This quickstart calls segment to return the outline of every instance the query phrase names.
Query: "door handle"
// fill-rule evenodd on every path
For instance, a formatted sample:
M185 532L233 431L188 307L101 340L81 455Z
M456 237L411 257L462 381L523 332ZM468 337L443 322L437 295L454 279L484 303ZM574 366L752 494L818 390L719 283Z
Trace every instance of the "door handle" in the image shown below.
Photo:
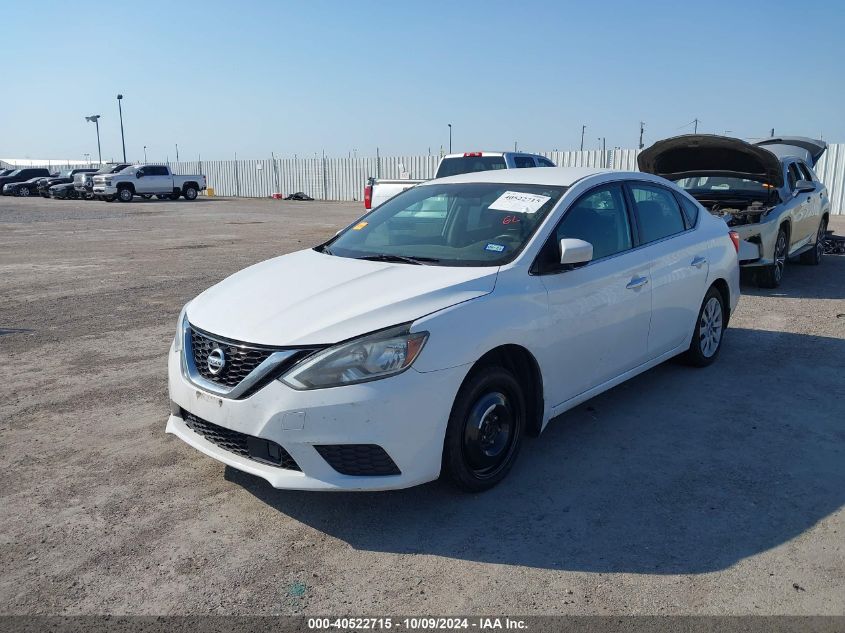
M648 277L633 277L630 281L626 286L627 289L637 289L643 286L648 283Z
M691 266L695 267L700 269L706 262L707 264L707 259L704 257L700 256L696 256L691 262Z

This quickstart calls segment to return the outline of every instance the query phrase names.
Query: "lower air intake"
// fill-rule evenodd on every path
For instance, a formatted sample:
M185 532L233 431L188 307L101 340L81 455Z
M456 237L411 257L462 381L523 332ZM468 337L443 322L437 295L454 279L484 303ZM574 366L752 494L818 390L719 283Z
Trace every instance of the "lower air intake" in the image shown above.
M372 444L346 444L344 445L315 445L315 449L329 464L333 469L342 474L356 476L384 476L402 474L399 469L391 458L382 447Z

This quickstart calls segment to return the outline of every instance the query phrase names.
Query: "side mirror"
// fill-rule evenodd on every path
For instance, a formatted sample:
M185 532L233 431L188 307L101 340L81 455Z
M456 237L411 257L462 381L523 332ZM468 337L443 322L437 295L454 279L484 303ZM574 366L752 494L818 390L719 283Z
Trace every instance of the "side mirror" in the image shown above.
M592 260L593 254L593 245L583 240L572 238L563 238L560 242L560 263L563 265L573 265L584 264Z
M796 182L795 189L796 193L804 193L811 192L815 191L815 186L812 181L804 180L799 180Z
M138 170L136 173L136 178L140 178L144 176L144 174L143 170Z

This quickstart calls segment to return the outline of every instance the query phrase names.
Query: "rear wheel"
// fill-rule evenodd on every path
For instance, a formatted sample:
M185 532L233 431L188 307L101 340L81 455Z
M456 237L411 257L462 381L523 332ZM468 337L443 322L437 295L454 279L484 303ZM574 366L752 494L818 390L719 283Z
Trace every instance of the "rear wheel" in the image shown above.
M506 476L516 459L520 447L526 420L526 409L525 400L519 383L509 371L497 366L486 366L475 370L462 386L456 398L449 420L444 443L443 468L454 483L462 489L473 492L479 492L493 487Z
M715 287L711 287L706 294L699 312L692 340L689 348L685 355L685 359L694 366L703 367L709 365L714 362L720 351L723 338L726 311L722 295Z
M788 234L785 227L781 225L776 240L773 259L774 263L758 272L757 282L760 287L767 288L776 288L780 286L785 269L788 250Z
M117 199L121 202L131 202L133 197L133 192L128 187L124 187L119 190L117 195Z
M186 200L192 201L196 199L198 194L197 189L191 186L186 186L183 194Z
M812 250L802 254L800 259L802 263L813 265L819 265L822 260L824 252L824 239L827 228L827 220L822 217L817 233L816 241Z

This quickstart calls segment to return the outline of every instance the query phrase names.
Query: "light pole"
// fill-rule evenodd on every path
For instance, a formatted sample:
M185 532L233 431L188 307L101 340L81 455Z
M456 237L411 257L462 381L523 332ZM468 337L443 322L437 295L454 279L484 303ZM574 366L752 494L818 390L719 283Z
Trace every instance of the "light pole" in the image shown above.
M144 162L146 165L147 161L147 155L146 151L147 147L146 145L143 146L144 158Z
M449 152L451 155L452 151L452 124L450 123L448 124L449 132Z
M175 144L176 154L176 161L178 164L179 160L179 156L178 143Z
M586 125L582 125L581 137L580 150L583 151L584 147L584 136L586 128Z
M89 167L90 167L90 153L84 153L85 160Z
M119 109L120 121L121 134L123 154L123 162L126 163L126 156L125 143L123 123L122 116L122 109L121 102L123 98L123 94L118 94L117 97Z
M97 136L98 150L99 163L102 164L102 159L100 145L100 141L98 121L101 115L93 115L85 117L86 121L95 123Z

